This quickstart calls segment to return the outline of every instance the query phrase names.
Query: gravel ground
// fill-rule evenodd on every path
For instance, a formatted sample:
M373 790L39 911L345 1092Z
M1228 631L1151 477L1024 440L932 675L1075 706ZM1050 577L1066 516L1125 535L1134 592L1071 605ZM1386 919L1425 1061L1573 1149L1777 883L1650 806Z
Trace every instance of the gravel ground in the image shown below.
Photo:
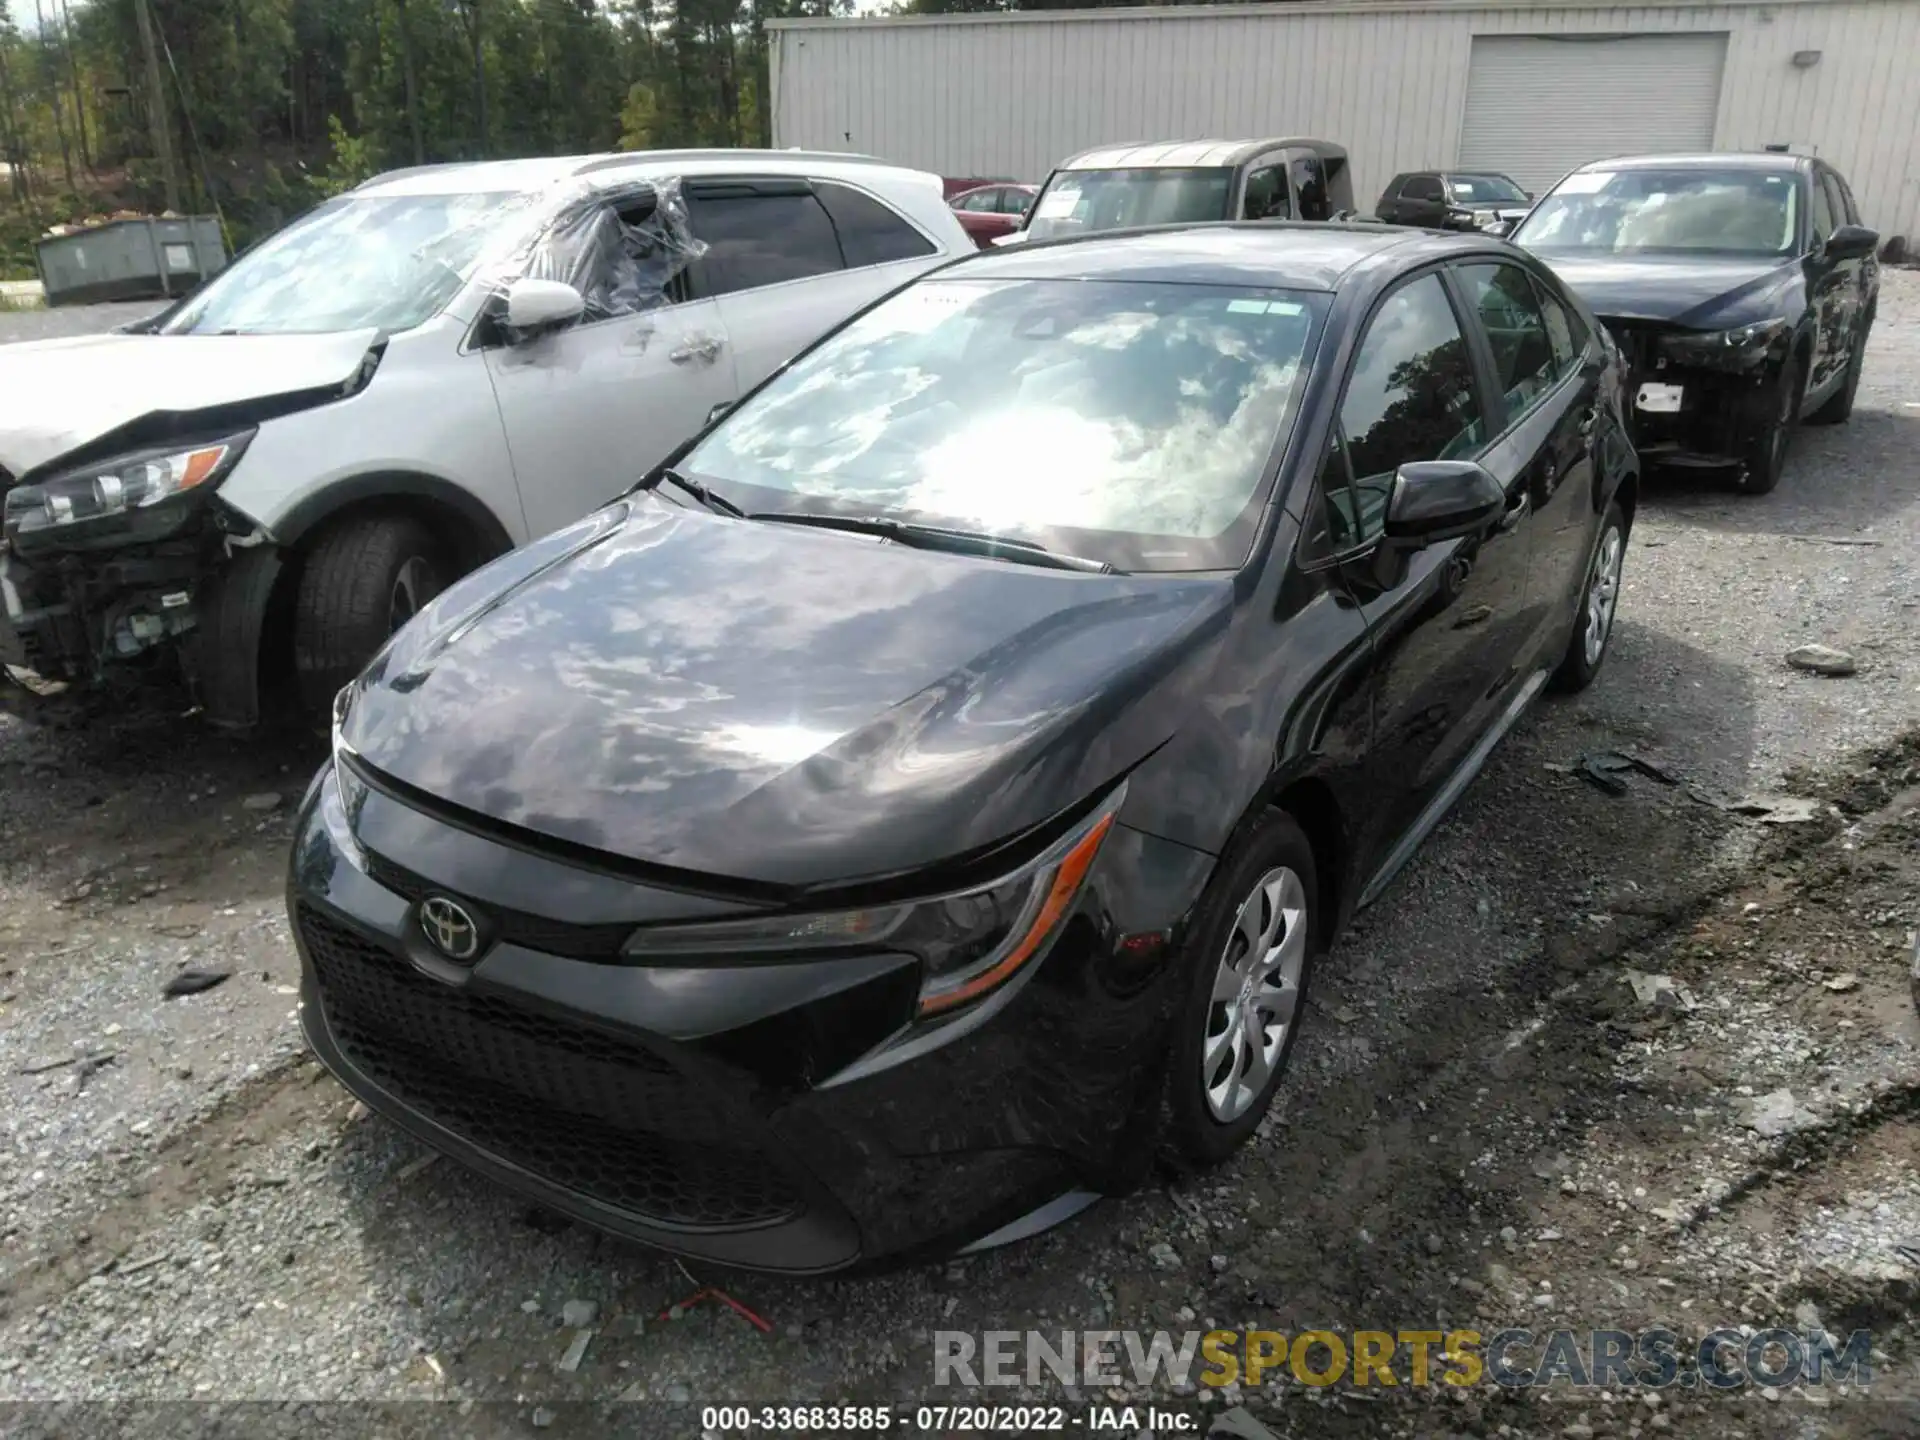
M100 332L153 314L164 307L164 303L150 300L48 308L14 309L0 305L0 343L74 336Z
M1322 972L1292 1079L1257 1142L1217 1175L1112 1201L1037 1241L960 1263L870 1279L802 1282L709 1274L541 1216L368 1116L301 1055L291 1012L295 966L279 900L288 807L319 754L214 741L181 716L147 711L0 727L0 1400L458 1401L466 1432L594 1434L614 1419L684 1435L711 1402L1018 1399L931 1390L932 1332L1000 1329L1403 1328L1558 1324L1874 1328L1876 1398L1807 1389L1707 1405L1690 1392L1657 1404L1612 1391L1543 1398L1455 1391L1405 1410L1349 1388L1129 1396L1219 1410L1241 1403L1281 1434L1911 1435L1920 1431L1919 1268L1893 1247L1920 1243L1920 1032L1903 968L1920 905L1920 747L1899 740L1920 722L1920 272L1890 272L1853 422L1804 430L1776 493L1742 500L1690 479L1655 482L1635 530L1615 651L1593 690L1534 710L1383 902L1366 915ZM1582 753L1631 748L1683 782L1636 777L1613 797L1568 773ZM1812 821L1775 825L1704 802L1782 793L1814 801ZM1813 640L1851 651L1859 673L1827 680L1787 668L1784 652ZM663 1310L712 1278L771 1320L766 1336L726 1309ZM564 1372L568 1300L596 1306L584 1361ZM164 1001L161 986L183 966L231 972L217 989Z

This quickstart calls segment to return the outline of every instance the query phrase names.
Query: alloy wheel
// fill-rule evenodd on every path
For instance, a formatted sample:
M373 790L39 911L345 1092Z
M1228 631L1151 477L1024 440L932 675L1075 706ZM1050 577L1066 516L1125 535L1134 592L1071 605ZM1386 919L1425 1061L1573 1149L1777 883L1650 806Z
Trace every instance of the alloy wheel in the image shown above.
M1201 1080L1210 1113L1219 1122L1230 1123L1243 1117L1261 1097L1286 1045L1300 998L1308 944L1307 896L1301 877L1289 867L1267 870L1241 904L1217 966L1201 1052Z
M1587 665L1592 668L1598 664L1607 644L1616 609L1624 555L1624 544L1620 529L1609 527L1596 553L1588 586L1586 608L1586 624L1583 636L1583 654Z

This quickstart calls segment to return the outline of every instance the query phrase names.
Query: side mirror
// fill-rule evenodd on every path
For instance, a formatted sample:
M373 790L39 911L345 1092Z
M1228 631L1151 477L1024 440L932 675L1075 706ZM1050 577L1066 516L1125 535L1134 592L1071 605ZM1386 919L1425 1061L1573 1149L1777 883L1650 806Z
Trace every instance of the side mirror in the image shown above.
M1484 227L1482 233L1496 237L1506 237L1515 227L1515 222L1503 219L1498 219Z
M527 278L512 281L506 292L506 325L512 330L525 332L543 329L575 320L585 312L584 296L574 287L561 281Z
M1879 233L1866 227L1854 224L1843 224L1836 229L1826 241L1824 252L1828 258L1839 260L1862 258L1872 254L1877 247L1879 240Z
M1442 541L1483 532L1501 518L1508 506L1505 490L1494 477L1479 464L1471 461L1424 461L1404 463L1396 473L1385 519L1386 539L1404 548L1418 549Z

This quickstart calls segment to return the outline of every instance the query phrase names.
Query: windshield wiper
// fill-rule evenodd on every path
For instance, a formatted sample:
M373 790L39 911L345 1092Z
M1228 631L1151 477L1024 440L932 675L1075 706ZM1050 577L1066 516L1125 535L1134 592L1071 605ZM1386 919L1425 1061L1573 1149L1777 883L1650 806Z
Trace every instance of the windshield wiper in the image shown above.
M644 490L656 488L662 481L669 482L692 496L710 510L737 518L750 518L741 507L713 491L703 483L685 475L670 466L664 466L636 489Z
M1087 573L1125 574L1107 562L1055 552L1035 542L987 533L927 525L881 516L843 516L813 513L753 512L744 518L762 522L787 524L873 535L917 548L998 558L1039 567Z

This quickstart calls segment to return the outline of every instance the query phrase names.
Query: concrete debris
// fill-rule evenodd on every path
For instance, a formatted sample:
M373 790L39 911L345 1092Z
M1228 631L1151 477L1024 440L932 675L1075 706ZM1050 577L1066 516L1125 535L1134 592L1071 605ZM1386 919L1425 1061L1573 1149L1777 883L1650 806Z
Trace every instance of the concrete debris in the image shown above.
M595 1331L589 1328L576 1330L556 1368L563 1373L572 1373L577 1371L584 1358Z
M1668 974L1650 974L1629 968L1624 971L1624 977L1633 989L1637 1001L1642 1007L1668 1011L1679 1010L1691 1010L1696 1007L1691 993L1683 986L1678 985Z
M1791 1090L1782 1088L1750 1100L1742 1123L1764 1138L1777 1138L1817 1123L1817 1117L1799 1105Z
M1848 652L1821 644L1807 644L1789 651L1785 657L1788 665L1799 670L1818 675L1837 678L1851 676L1857 672L1856 660Z
M1822 802L1814 798L1762 794L1751 796L1732 802L1724 807L1731 813L1758 818L1762 823L1775 824L1805 823L1818 818L1824 808Z
M1151 1246L1148 1253L1150 1261L1158 1270L1169 1271L1181 1269L1182 1261L1180 1255L1170 1244L1162 1241Z
M261 813L274 811L280 807L283 802L283 796L278 792L262 792L246 796L241 803L242 808L247 811Z
M1833 992L1840 993L1850 992L1859 988L1860 984L1859 976L1851 972L1846 972L1829 978L1823 982L1826 989Z
M562 1307L562 1323L566 1328L579 1329L592 1326L598 1318L598 1302L580 1299L569 1299Z

